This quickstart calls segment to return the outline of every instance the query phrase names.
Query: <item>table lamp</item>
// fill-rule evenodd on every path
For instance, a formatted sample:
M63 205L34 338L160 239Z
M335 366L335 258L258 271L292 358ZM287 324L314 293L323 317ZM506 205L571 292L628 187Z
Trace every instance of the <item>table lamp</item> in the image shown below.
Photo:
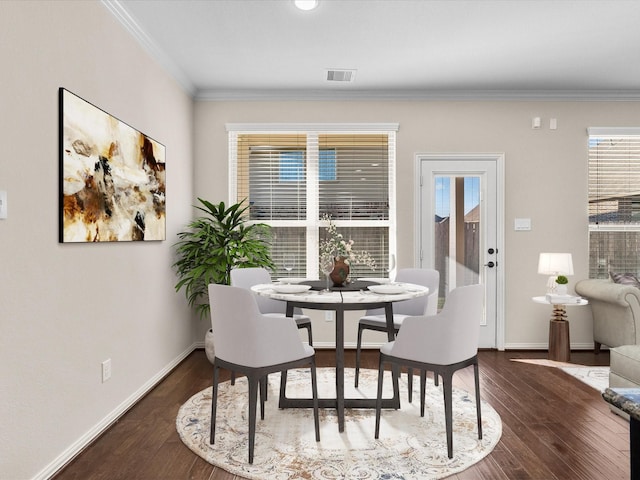
M556 281L557 276L562 275L568 276L574 273L573 269L572 256L570 253L540 253L539 259L538 270L538 274L550 275L547 284L547 293L556 293Z

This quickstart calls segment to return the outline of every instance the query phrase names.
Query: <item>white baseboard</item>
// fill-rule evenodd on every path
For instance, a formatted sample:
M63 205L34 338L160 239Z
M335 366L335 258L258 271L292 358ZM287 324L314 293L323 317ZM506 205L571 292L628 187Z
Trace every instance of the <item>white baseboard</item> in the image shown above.
M72 444L59 456L36 475L32 480L45 480L50 478L72 460L80 453L95 439L111 426L124 414L159 383L183 360L197 348L197 344L193 344L168 364L115 409L111 412L86 433Z

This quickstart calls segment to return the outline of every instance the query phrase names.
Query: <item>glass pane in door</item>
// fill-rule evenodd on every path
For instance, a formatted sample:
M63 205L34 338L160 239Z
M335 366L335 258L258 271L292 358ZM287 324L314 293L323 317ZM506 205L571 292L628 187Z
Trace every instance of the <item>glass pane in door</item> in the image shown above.
M434 230L434 266L440 272L439 309L444 303L447 293L456 287L480 283L481 222L480 211L480 176L467 176L461 177L449 175L435 175L434 180L435 203Z

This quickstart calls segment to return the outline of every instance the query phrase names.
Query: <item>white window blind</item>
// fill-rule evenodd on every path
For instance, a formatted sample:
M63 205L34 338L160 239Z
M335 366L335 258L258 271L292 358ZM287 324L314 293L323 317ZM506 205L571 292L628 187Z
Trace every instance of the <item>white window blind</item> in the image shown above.
M344 124L333 130L329 124L307 130L270 131L261 125L248 129L228 125L232 201L248 200L250 205L250 219L272 225L275 235L272 250L272 257L278 268L277 275L284 276L283 262L284 256L294 254L296 259L291 275L317 278L319 274L318 261L318 244L325 234L323 215L329 215L346 239L353 238L355 250L367 250L376 261L376 272L363 265L351 265L352 272L357 276L383 275L388 265L389 253L395 253L395 191L392 180L395 176L395 130L355 129L351 131Z
M621 129L591 128L589 132L589 168L588 183L589 243L589 278L605 278L612 272L640 274L640 129Z

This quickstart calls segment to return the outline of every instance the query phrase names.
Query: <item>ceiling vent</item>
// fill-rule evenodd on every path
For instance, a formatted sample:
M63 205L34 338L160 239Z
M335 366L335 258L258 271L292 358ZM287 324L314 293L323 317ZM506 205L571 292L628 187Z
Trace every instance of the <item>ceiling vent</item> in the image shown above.
M329 82L353 82L356 74L356 70L332 69L327 70L326 80Z

